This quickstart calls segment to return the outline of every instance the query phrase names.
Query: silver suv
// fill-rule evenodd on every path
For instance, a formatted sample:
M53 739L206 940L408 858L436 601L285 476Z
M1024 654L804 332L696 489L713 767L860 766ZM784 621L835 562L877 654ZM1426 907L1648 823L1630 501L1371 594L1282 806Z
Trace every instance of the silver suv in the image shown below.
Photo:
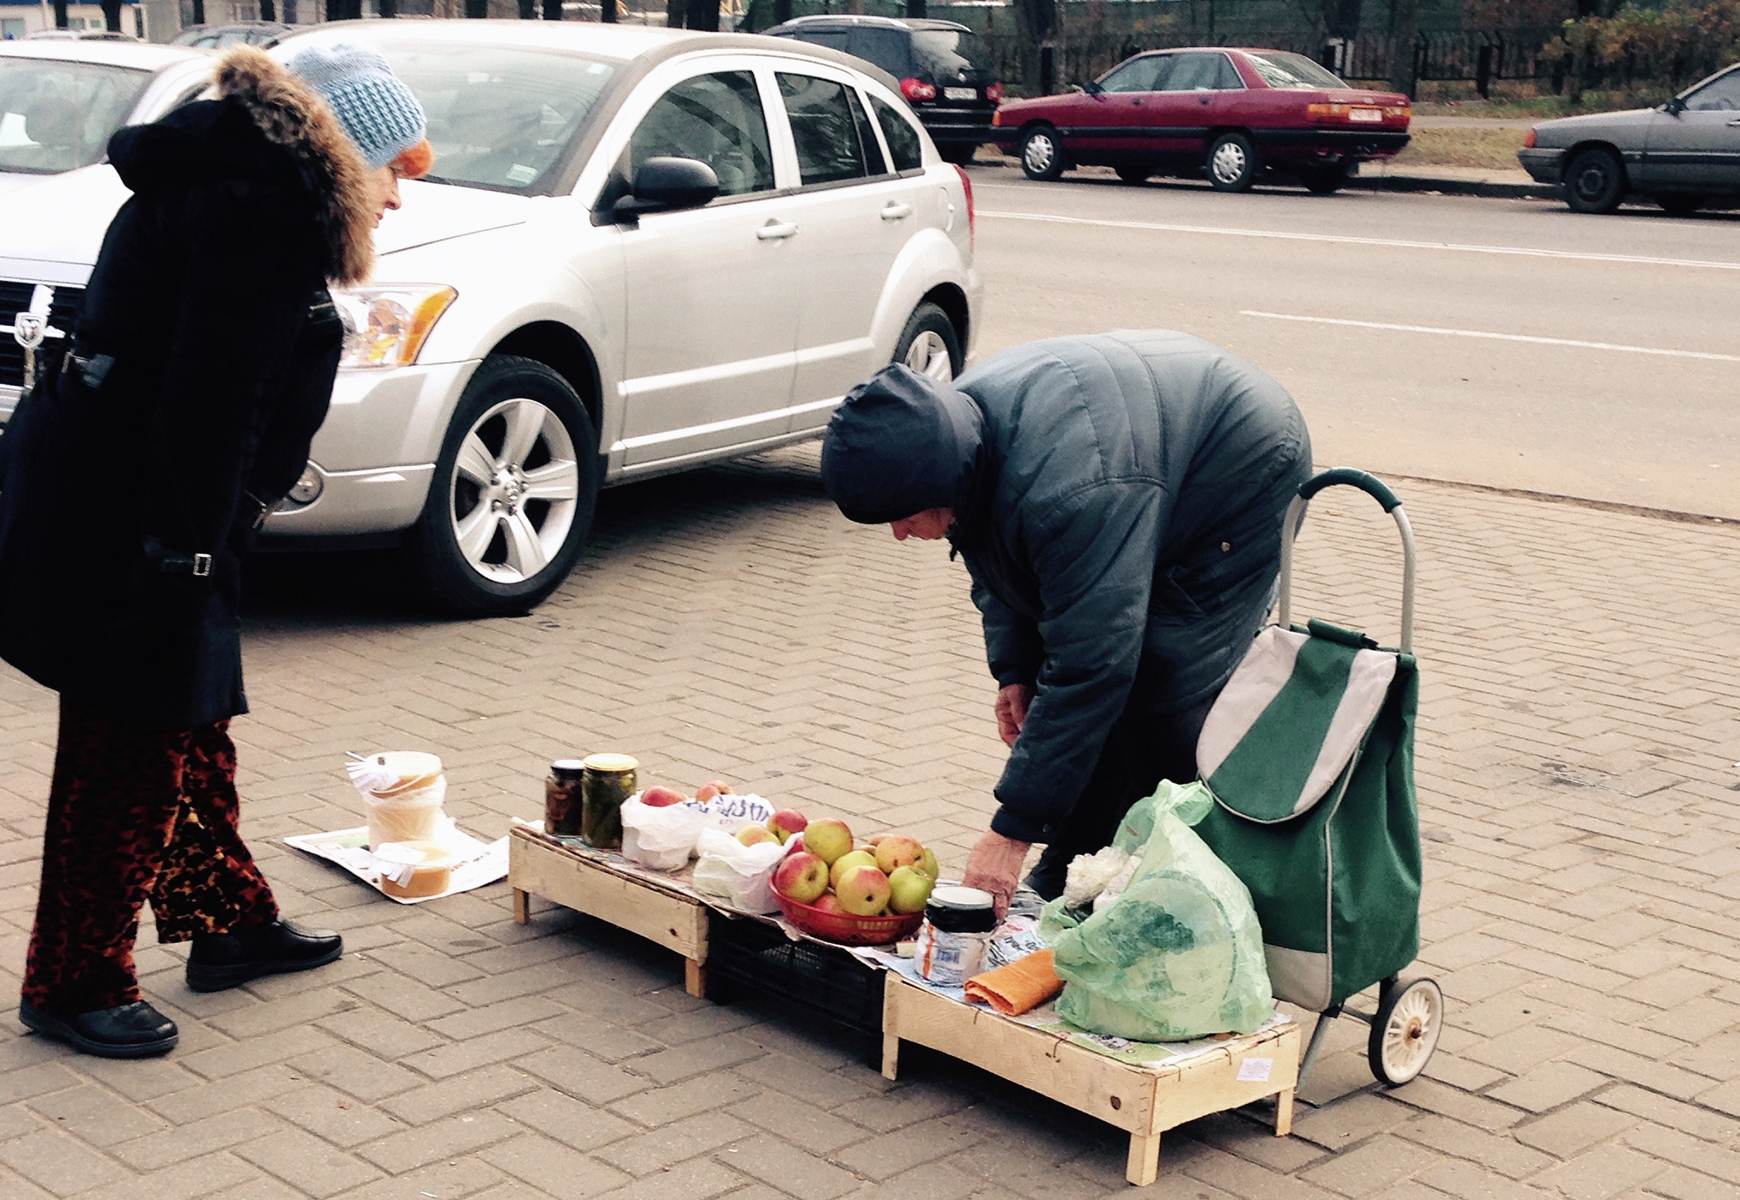
M270 52L285 58L313 40L367 42L384 53L426 106L437 160L433 179L403 185L404 205L377 230L380 260L370 285L334 293L351 331L328 418L314 440L308 471L264 528L268 538L401 541L441 607L472 616L523 612L551 593L579 558L600 488L818 436L844 392L893 359L950 378L971 346L982 287L973 263L971 200L963 174L942 161L889 78L828 49L751 37L593 24L469 20L353 23L291 36ZM0 340L18 352L28 330L46 342L0 359L0 410L16 402L25 358L53 353L71 327L105 224L126 193L106 164L47 179L0 198Z

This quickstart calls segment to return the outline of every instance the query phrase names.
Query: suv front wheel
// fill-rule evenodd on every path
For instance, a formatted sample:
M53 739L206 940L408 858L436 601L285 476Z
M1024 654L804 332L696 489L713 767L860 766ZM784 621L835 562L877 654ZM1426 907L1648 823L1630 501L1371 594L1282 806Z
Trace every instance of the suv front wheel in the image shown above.
M916 372L945 382L953 379L962 369L962 354L957 333L946 313L938 306L927 301L922 303L914 310L898 341L893 361L905 365Z
M587 537L595 510L601 475L596 428L574 390L562 376L542 363L521 357L497 356L485 360L470 380L452 417L421 518L413 528L408 546L437 606L456 616L520 615L541 603L569 574Z

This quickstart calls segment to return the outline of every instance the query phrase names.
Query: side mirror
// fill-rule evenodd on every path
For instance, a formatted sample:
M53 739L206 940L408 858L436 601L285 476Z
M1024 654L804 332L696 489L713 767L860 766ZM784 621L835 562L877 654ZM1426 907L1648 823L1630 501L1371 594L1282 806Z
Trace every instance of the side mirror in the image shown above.
M643 214L691 209L707 204L719 194L720 188L716 174L710 166L698 160L676 157L654 157L646 160L635 174L630 194L617 200L612 210L617 220L631 223Z
M1098 96L1104 93L1104 89L1097 81L1090 81L1082 85L1082 89L1085 94L1092 96Z
M1676 116L1684 110L1686 106L1684 101L1681 97L1675 96L1661 106L1661 110L1669 115Z

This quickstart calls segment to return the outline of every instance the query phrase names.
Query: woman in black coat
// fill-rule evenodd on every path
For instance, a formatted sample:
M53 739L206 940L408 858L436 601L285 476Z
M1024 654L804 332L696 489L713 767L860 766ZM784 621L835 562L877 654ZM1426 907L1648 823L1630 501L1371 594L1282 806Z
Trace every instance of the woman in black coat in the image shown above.
M59 736L44 839L43 871L19 1017L27 1027L97 1055L132 1058L168 1051L177 1028L140 997L132 954L141 904L150 899L160 941L191 940L188 986L208 991L336 960L340 936L281 921L272 893L240 836L229 718L245 712L237 612L240 560L261 517L297 480L326 411L344 336L326 284L359 282L372 267L372 227L398 204L397 179L428 169L422 109L377 53L334 45L302 52L286 70L255 49L232 50L219 65L215 99L188 104L153 125L123 129L110 142L110 160L133 194L108 229L70 350L19 408L0 446L0 656L61 695Z

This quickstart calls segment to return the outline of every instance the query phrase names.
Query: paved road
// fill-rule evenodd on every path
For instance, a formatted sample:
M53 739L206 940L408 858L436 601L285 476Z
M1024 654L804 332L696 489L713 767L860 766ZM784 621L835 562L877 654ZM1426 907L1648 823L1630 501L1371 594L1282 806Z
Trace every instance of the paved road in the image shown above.
M1056 333L1139 326L1184 328L1227 346L1269 370L1300 397L1321 459L1396 474L1494 485L1688 512L1740 517L1740 420L1735 419L1740 340L1733 299L1740 277L1740 213L1678 219L1644 208L1604 219L1579 216L1552 202L1350 192L1318 199L1291 188L1227 197L1197 183L1153 182L1136 189L1107 178L1034 185L1006 166L974 167L980 258L989 289L981 352Z

